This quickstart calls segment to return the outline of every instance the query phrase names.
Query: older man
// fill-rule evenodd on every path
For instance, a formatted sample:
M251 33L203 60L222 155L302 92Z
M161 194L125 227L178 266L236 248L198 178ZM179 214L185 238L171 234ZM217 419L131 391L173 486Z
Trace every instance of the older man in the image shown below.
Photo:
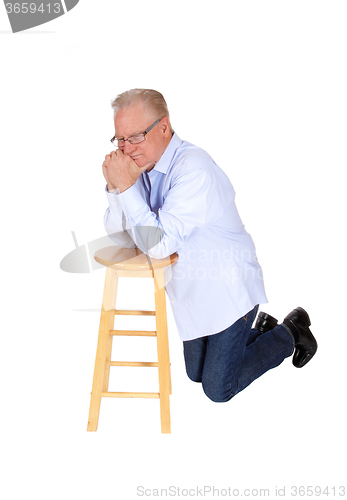
M204 392L211 400L219 402L227 401L268 370L277 366L294 352L293 365L301 368L312 358L317 349L317 343L309 329L310 321L308 314L300 307L288 314L281 325L277 320L265 313L259 313L254 330L252 326L257 314L258 304L267 302L263 282L262 273L251 237L245 230L235 204L235 192L227 176L205 151L179 138L172 129L166 102L159 92L146 89L135 89L119 95L113 102L115 134L111 142L119 148L107 155L102 167L107 184L106 190L109 206L105 215L105 226L109 235L124 246L137 246L152 258L163 258L176 251L180 257L172 269L172 275L166 286L180 337L183 341L187 374L191 380L202 383Z

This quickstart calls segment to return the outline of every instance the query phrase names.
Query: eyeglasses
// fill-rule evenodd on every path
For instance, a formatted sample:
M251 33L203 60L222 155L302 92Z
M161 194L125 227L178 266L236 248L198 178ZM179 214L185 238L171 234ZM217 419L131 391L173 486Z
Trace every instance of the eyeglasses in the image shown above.
M131 144L138 144L144 141L145 141L145 136L153 129L156 124L158 124L161 119L157 119L149 128L147 128L143 133L132 136L127 139L122 138L118 140L115 136L111 139L112 145L120 147L124 147L126 141L127 141Z

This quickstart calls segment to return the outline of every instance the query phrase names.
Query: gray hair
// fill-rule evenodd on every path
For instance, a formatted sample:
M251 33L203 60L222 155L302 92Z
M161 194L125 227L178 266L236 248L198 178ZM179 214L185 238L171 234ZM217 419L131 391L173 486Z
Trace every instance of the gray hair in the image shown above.
M162 94L157 91L149 89L133 89L120 94L111 102L111 106L114 111L114 117L118 111L131 105L137 103L142 103L146 111L153 112L157 119L167 117L168 117L170 121L168 106ZM173 131L170 123L171 133Z

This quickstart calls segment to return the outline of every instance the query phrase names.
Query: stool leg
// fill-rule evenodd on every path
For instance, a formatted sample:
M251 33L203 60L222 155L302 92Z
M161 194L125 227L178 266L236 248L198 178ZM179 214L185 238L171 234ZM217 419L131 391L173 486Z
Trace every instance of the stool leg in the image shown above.
M155 296L156 323L157 337L158 362L159 380L160 405L161 419L161 429L162 433L171 433L170 407L170 402L169 397L171 386L169 350L168 335L166 309L166 305L164 279L164 273L163 269L154 270Z
M108 338L107 349L106 355L105 370L102 389L102 392L107 392L108 390L109 385L110 365L111 360L112 348L113 336L109 334ZM110 324L114 324L114 316L113 314L113 319L111 318L110 320Z
M109 367L106 371L107 356L110 352L112 344L109 340L110 338L109 331L113 329L115 312L114 312L116 299L117 285L118 280L114 269L108 268L106 270L103 300L101 313L97 347L90 406L87 431L96 431L98 424L101 400L101 395L104 384L108 385Z

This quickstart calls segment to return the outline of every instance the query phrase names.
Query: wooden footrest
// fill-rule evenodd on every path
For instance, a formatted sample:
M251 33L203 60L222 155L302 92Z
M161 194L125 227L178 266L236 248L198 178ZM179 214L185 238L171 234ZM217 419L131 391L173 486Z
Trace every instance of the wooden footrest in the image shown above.
M110 330L108 335L119 336L149 336L156 337L158 332L154 331L145 331L125 330Z
M149 311L131 310L115 310L115 314L118 315L150 315L155 316L155 311Z
M119 366L126 367L124 366L135 367L158 367L158 362L139 362L119 361L110 361L110 366Z
M101 392L101 397L125 398L159 398L159 393L155 393L135 392Z

